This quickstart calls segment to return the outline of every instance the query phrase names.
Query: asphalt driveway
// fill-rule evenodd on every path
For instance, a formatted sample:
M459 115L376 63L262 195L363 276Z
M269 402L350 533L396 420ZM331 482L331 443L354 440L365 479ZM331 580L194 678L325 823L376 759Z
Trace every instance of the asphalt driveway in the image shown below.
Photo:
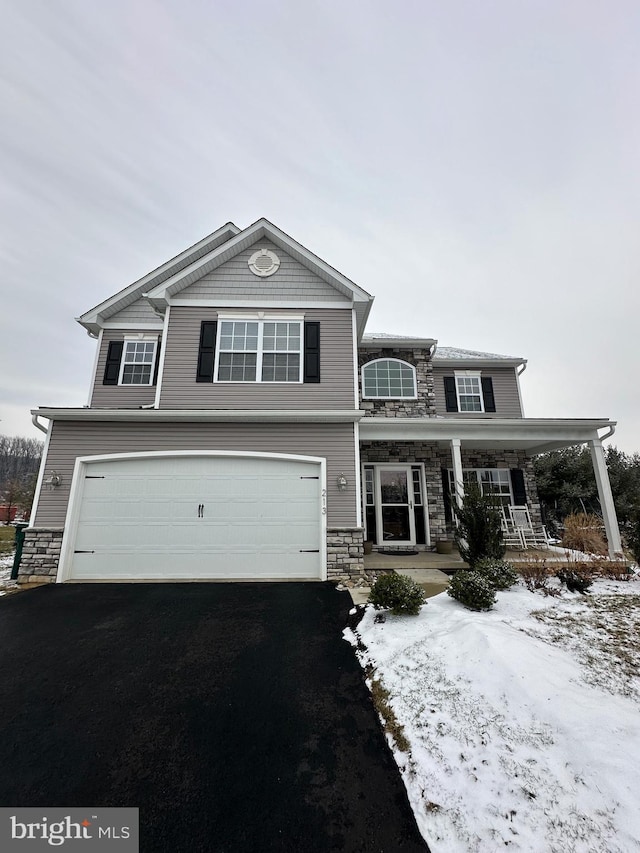
M353 650L341 637L352 601L329 584L151 584L57 585L0 599L0 806L139 806L142 851L207 851L213 853L357 851L395 853L425 851L394 762L383 737Z

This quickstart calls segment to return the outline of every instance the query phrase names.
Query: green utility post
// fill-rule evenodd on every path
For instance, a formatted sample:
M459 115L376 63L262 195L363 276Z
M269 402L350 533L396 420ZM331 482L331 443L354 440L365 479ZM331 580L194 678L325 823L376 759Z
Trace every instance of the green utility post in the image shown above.
M21 560L25 535L24 528L28 527L28 522L19 522L15 524L15 545L16 547L14 559L11 575L11 580L17 580Z

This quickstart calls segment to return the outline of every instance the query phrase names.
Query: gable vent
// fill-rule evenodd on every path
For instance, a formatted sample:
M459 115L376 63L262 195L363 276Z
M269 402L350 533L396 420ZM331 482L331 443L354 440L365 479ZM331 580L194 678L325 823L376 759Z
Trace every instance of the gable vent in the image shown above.
M248 265L250 270L256 275L262 277L266 277L275 273L278 269L280 265L280 260L274 252L266 249L261 249L256 252L249 258Z

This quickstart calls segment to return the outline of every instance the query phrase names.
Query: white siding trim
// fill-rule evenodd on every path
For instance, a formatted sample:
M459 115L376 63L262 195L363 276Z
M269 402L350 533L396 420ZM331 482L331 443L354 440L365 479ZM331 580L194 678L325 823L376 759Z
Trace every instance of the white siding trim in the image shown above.
M354 435L355 451L354 458L356 485L356 527L363 527L363 519L362 506L363 502L361 470L360 452L359 423L354 421Z
M168 331L170 311L170 306L168 306L165 313L164 327L159 345L161 347L159 367L156 385L156 390L154 402L154 408L158 409L160 405L161 390L164 368L167 346Z
M113 330L143 330L156 331L164 329L163 321L155 323L135 322L106 322L102 325L102 329Z
M97 368L100 355L103 338L103 330L101 327L97 340L97 346L93 364L92 379L90 386L87 404L90 408L94 394L97 376Z
M54 422L50 419L47 431L40 465L34 495L34 500L32 505L29 523L30 528L34 526L34 522L36 515L44 478L51 435Z
M262 297L254 300L240 299L220 299L216 298L206 299L187 299L173 298L168 301L170 305L178 307L202 307L225 308L246 308L255 310L268 311L274 309L352 309L353 305L352 301L310 301L298 300L292 301L282 300L266 301Z
M326 498L327 492L326 459L322 457L277 453L271 452L200 450L190 450L172 451L149 451L106 454L76 458L73 473L59 563L55 583L65 582L69 578L74 546L82 503L84 478L87 465L92 463L119 460L167 457L219 457L266 458L313 463L320 466L320 477L319 500L321 580L327 580L327 515Z

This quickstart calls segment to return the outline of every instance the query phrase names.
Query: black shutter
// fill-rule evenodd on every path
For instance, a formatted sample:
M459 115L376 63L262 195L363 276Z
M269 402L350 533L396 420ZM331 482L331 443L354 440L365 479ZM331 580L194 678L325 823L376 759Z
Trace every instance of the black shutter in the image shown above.
M455 377L444 377L444 383L446 407L446 412L457 412L458 410L456 387Z
M496 408L493 388L492 377L482 377L481 380L482 390L484 402L484 411L492 413L496 412Z
M511 469L510 473L514 504L518 506L525 506L527 502L523 471L520 469Z
M201 326L197 368L196 382L213 382L216 338L217 330L217 321L202 321Z
M124 345L124 341L111 341L109 344L103 380L103 385L117 385L118 381L122 356Z
M161 340L162 339L158 338L158 342L156 348L156 355L154 369L153 380L152 385L156 385L157 383L159 367L160 356L161 344Z
M451 504L451 495L449 473L446 468L442 468L441 471L442 475L443 495L445 518L445 522L453 522L453 516Z
M304 383L320 383L320 322L304 322Z

